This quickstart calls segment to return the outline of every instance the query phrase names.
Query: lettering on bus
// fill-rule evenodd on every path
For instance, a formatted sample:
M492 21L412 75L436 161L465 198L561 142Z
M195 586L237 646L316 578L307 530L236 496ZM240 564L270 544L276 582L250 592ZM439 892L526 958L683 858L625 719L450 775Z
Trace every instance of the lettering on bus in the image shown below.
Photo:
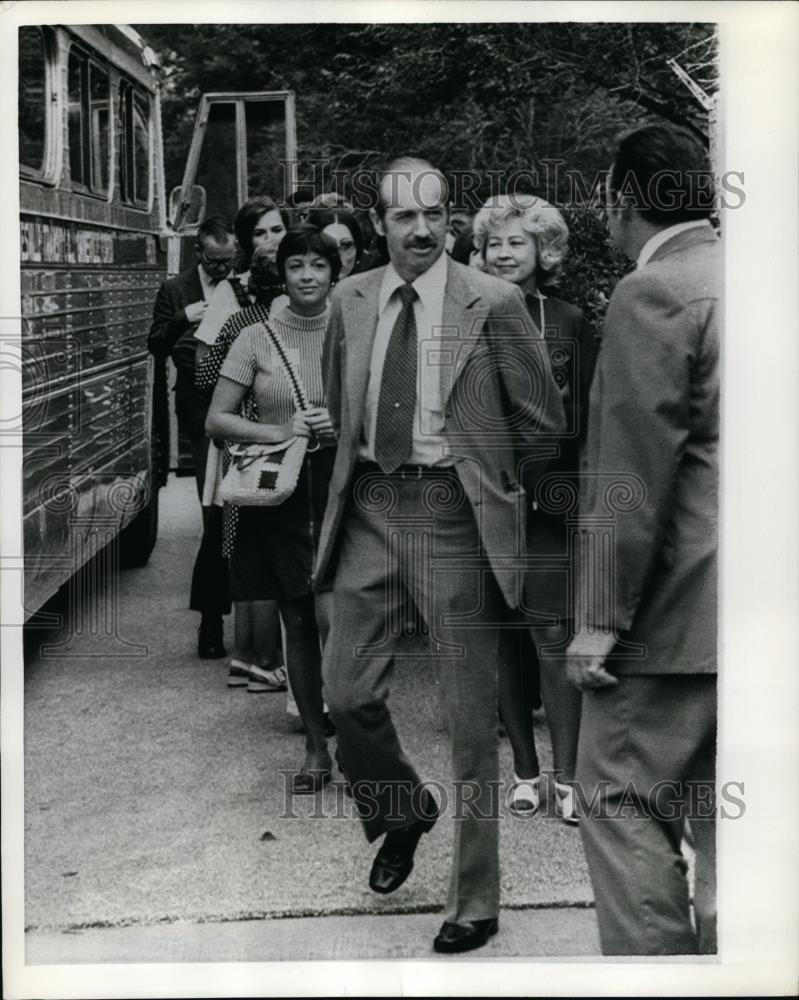
M20 223L21 241L21 262L26 263L71 264L155 264L157 258L154 236L144 233L133 234L125 232L118 235L110 231L82 229L75 224L35 219L22 219Z

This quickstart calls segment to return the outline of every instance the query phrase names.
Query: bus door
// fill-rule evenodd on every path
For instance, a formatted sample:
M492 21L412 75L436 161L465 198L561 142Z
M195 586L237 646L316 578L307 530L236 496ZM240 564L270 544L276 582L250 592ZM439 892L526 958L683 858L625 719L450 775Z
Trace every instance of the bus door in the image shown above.
M182 183L170 193L169 215L173 233L168 242L168 270L171 276L191 266L195 259L194 248L198 225L206 218L217 214L232 223L240 206L250 197L266 195L281 204L296 187L296 143L295 100L293 91L207 93L201 97ZM176 419L172 412L169 438L172 443L171 466L181 473L191 472L192 464L188 442L179 438ZM170 361L170 384L174 383L174 370Z
M269 91L263 92L206 93L201 98L182 183L170 196L170 215L173 228L178 237L170 250L169 268L176 272L191 263L190 251L197 228L204 218L218 214L232 223L239 208L248 198L263 195L269 196L277 203L283 203L296 186L296 139L295 100L293 91Z

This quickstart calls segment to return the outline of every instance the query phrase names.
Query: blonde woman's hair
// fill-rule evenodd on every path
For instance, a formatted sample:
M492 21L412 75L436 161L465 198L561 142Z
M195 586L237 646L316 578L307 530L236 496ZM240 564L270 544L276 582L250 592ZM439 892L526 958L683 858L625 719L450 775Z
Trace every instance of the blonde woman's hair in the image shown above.
M568 228L559 210L542 198L529 194L505 194L491 197L479 211L474 222L474 243L485 260L486 246L490 234L511 221L518 219L524 232L532 238L536 246L538 278L543 283L554 283L561 274L562 264L568 249Z

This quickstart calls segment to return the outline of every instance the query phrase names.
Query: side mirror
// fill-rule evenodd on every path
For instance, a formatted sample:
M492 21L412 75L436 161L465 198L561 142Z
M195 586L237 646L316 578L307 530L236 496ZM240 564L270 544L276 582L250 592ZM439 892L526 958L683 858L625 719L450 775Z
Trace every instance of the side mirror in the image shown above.
M174 230L178 232L198 226L203 220L205 216L207 198L205 188L200 185L195 185L184 195L182 186L174 187L169 196L169 218Z

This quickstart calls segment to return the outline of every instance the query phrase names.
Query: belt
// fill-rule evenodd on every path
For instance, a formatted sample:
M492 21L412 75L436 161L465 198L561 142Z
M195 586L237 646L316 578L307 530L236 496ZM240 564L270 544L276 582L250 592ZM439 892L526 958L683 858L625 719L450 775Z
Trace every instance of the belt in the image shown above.
M378 474L390 478L405 480L415 480L432 477L450 476L456 473L454 465L443 466L439 465L434 466L405 464L400 466L392 472L387 473L382 470L378 463L369 461L359 461L356 465L356 474L362 475L369 474Z

